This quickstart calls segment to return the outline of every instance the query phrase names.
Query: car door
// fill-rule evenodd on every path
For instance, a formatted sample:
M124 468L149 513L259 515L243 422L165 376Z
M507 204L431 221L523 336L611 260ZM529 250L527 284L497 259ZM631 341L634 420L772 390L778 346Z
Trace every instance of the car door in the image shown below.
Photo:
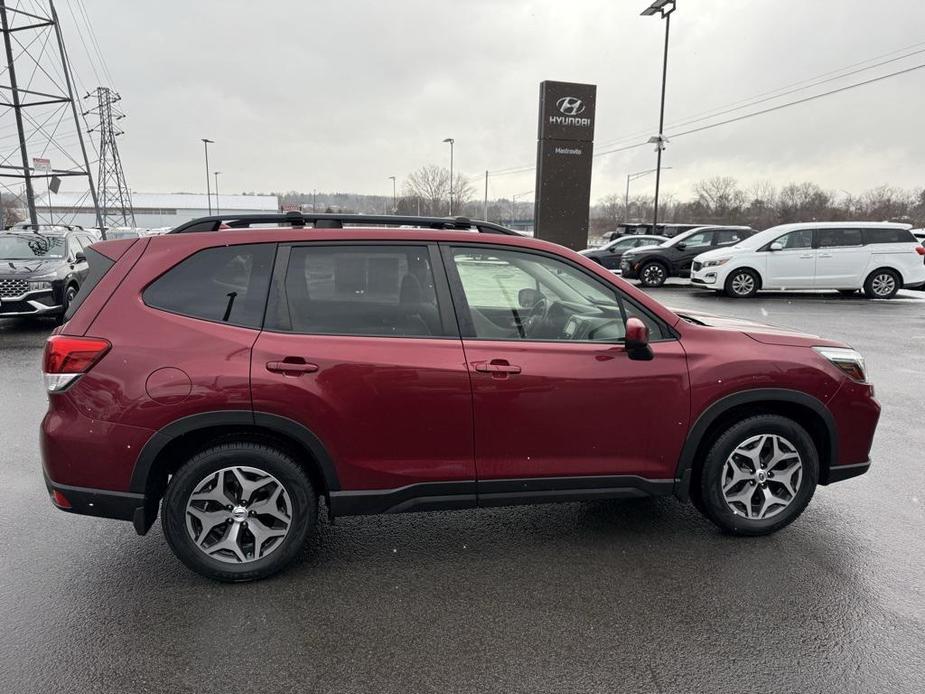
M473 392L475 454L481 502L491 480L516 480L557 477L637 476L647 479L672 479L689 418L688 379L684 352L670 330L619 291L616 286L556 256L523 249L460 245L444 246L444 258L452 285ZM627 316L638 316L651 327L653 359L649 361L630 360L622 341Z
M817 250L814 287L829 289L854 289L860 287L863 282L862 272L867 268L870 255L869 248L863 245L862 230L858 228L826 228L816 230L815 239Z
M607 268L612 270L619 269L622 256L626 251L638 246L638 239L631 237L624 237L610 245L607 250L601 257L602 265Z
M813 246L813 229L804 229L784 234L772 241L760 251L765 258L764 288L811 288L814 284L817 252Z
M336 465L342 490L389 489L436 481L474 481L475 475L473 454L471 389L462 346L456 329L444 273L436 248L425 244L320 242L280 246L265 324L252 350L252 389L255 418L266 414L293 419L316 436Z
M713 249L733 246L744 238L744 234L740 230L730 229L723 229L714 231L713 245Z
M672 260L677 273L682 276L689 276L694 258L702 253L711 250L713 242L714 231L703 231L695 233L673 246Z

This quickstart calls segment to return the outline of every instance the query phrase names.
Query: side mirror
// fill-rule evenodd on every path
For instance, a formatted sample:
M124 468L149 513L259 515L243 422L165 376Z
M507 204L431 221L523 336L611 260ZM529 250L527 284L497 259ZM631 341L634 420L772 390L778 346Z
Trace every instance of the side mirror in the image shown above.
M675 248L681 251L685 250L687 248L687 244L683 242L682 242L675 244Z
M780 251L784 249L784 244L780 242L777 241L772 243L769 247L770 252L771 251Z
M532 288L523 288L518 293L518 303L520 307L526 309L531 308L539 302L543 297L541 292Z
M75 255L74 262L77 263L82 263L87 261L85 253L81 251L77 251Z
M631 317L627 319L625 327L625 346L628 357L633 360L642 360L647 361L653 359L653 354L649 344L649 330L643 321L635 317Z

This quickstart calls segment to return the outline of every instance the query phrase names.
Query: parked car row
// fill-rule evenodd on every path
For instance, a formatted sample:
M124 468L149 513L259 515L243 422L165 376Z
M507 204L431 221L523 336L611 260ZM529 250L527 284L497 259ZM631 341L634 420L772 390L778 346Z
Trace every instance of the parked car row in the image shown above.
M925 284L925 242L906 224L863 222L812 222L777 226L758 233L749 227L710 226L692 229L655 246L632 243L633 236L625 236L609 244L619 250L619 269L624 279L634 279L647 288L661 287L670 277L690 278L692 286L711 289L735 298L753 297L759 290L820 289L851 293L862 291L869 298L890 299L902 288L922 288ZM612 270L614 252L604 249L587 250L582 253Z

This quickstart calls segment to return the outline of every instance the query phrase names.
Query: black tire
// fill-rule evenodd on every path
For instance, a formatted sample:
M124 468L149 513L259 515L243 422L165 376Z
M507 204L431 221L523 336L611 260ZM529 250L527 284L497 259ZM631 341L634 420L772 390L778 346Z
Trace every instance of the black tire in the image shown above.
M698 477L700 486L699 495L703 513L714 523L722 529L733 534L750 536L770 534L788 525L803 512L813 495L819 477L819 461L815 445L806 430L793 420L777 415L758 415L739 422L718 435L707 453ZM763 519L745 517L744 511L734 512L723 495L723 486L726 462L736 448L753 437L764 434L781 436L799 454L802 465L802 475L795 495L790 495L777 486L781 482L769 478L765 483L772 493L788 497L789 504ZM743 479L740 489L745 490L747 484L764 493L759 484ZM734 484L729 491L738 491Z
M888 299L893 298L902 286L902 279L896 271L888 268L881 268L872 272L865 281L864 286L864 293L867 298L872 299Z
M65 289L62 303L63 307L61 313L55 316L56 323L61 326L64 322L64 315L80 289L75 284L69 284Z
M639 270L639 278L641 285L650 288L657 288L664 285L669 276L669 271L665 264L657 261L648 261Z
M727 278L724 287L724 292L728 297L735 298L751 298L756 294L760 285L760 280L757 274L752 270L745 268L733 270Z
M226 582L241 582L262 579L282 570L296 558L317 527L318 506L317 495L304 469L286 454L268 445L247 441L220 443L201 452L184 464L172 478L163 499L161 519L163 531L173 552L190 569L208 578ZM284 489L291 503L288 533L262 557L239 563L231 563L210 557L197 546L187 527L187 504L191 495L212 474L229 467L243 467L254 468L275 478ZM228 520L225 526L216 526L219 532L226 532L233 522ZM245 520L241 528L247 528Z

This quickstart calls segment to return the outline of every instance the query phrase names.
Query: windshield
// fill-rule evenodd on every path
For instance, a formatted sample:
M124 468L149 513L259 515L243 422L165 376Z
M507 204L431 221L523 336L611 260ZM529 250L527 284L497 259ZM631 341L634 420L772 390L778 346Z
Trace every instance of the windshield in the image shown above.
M38 234L31 235L0 235L0 259L8 260L62 259L65 255L65 243L63 237L51 236L45 236Z

